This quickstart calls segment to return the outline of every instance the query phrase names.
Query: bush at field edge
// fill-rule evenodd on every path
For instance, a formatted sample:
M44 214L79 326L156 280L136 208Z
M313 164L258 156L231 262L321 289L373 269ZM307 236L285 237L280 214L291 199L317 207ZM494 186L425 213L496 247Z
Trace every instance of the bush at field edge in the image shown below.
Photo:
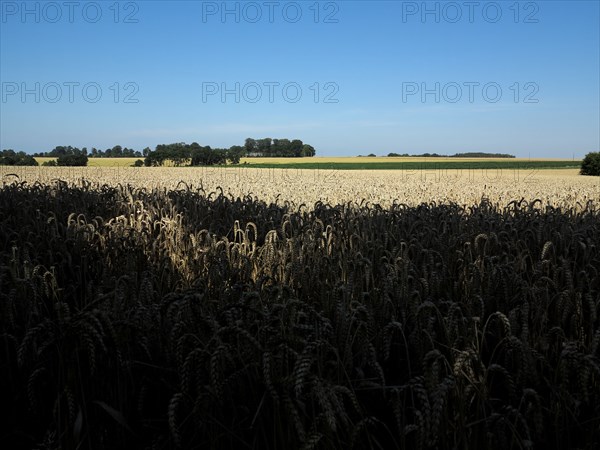
M580 174L585 175L600 176L600 152L591 152L587 154L582 162L581 167Z

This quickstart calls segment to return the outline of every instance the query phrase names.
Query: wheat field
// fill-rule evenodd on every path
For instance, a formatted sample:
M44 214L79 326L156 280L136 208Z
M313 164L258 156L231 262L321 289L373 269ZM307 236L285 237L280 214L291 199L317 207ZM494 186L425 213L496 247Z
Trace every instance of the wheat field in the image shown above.
M43 168L5 169L0 190L0 285L1 385L4 412L2 443L13 449L246 449L595 449L600 441L600 185L598 177L579 177L576 170L504 171L349 171L230 168Z
M504 205L514 199L539 200L554 206L576 206L592 199L600 199L600 177L579 177L577 169L552 169L530 170L503 169L391 170L370 170L260 169L237 166L181 168L167 167L160 168L96 167L0 167L0 174L5 183L14 180L48 183L58 179L73 181L84 179L94 183L120 184L148 188L177 189L181 182L193 188L201 187L208 192L216 191L219 187L225 193L238 197L250 194L266 202L286 201L310 207L319 201L334 204L363 201L386 207L398 203L414 206L424 202L455 202L462 205L468 205L486 198L495 204Z

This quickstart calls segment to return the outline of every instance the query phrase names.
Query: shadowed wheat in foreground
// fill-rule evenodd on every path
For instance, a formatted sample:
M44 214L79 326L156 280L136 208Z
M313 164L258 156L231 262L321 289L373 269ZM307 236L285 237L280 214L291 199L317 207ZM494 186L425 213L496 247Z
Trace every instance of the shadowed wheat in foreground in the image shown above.
M502 206L484 199L466 208L455 203L382 206L351 202L339 206L318 202L308 208L290 203L268 204L249 196L240 198L181 185L169 190L62 182L5 184L0 191L0 281L1 385L5 418L1 439L12 448L156 448L285 448L592 449L600 439L600 328L597 313L600 300L600 212L591 200L560 209L542 201L507 201Z

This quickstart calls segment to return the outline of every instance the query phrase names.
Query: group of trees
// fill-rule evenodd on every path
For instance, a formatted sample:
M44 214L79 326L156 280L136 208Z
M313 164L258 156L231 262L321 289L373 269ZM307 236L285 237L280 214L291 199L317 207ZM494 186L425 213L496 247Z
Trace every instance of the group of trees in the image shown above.
M316 155L315 149L311 145L305 144L301 140L297 139L292 140L286 139L274 139L268 138L258 139L246 138L244 147L248 156L271 157L311 157Z
M15 166L37 166L38 162L34 158L32 155L29 155L22 151L16 152L11 149L5 149L0 152L0 165Z
M196 142L189 144L183 142L157 145L154 151L147 147L142 153L118 146L114 147L103 152L92 149L92 157L119 157L123 156L134 157L144 157L144 165L150 167L164 165L168 160L175 166L189 165L194 166L204 165L206 166L227 164L239 164L241 157L311 157L316 155L315 148L298 139L277 139L267 138L259 139L247 138L243 146L235 145L228 148L212 148L208 146L202 146Z
M158 166L162 166L166 161L170 161L174 166L191 165L191 166L206 165L219 165L229 163L234 164L238 164L242 156L244 156L244 148L240 146L233 146L228 149L217 148L213 149L209 146L201 146L197 143L187 144L183 143L163 144L157 145L155 151L148 152L144 160L144 165L149 167Z
M42 166L87 166L88 160L87 148L80 149L76 147L68 146L57 146L49 152L41 153L34 153L33 157L45 157L56 158L56 160L51 160L43 163Z
M87 146L80 149L76 147L66 146L58 146L50 152L40 152L32 154L35 157L58 157L72 150L76 150L92 158L117 158L121 157L126 158L132 158L136 157L141 158L150 152L150 148L145 148L142 152L117 145L104 151L94 147L88 152Z
M69 146L57 146L49 152L38 152L30 155L12 150L3 150L0 154L0 165L39 165L34 157L56 158L41 164L45 166L86 166L89 158L145 158L135 162L133 166L163 166L167 160L175 166L188 165L194 166L205 165L239 164L241 157L308 157L315 156L315 150L311 145L305 144L300 140L278 139L265 138L261 139L247 138L243 146L235 145L228 148L212 148L208 146L202 146L195 142L188 144L184 143L158 144L153 152L148 146L142 152L117 145L104 151L92 148L90 153L86 147L80 148Z
M104 151L94 148L93 147L89 156L93 158L117 158L121 157L132 158L140 158L147 155L150 151L150 148L146 147L141 153L139 150L130 149L126 147L122 147L119 145L117 145L112 148L108 148Z
M239 164L241 157L255 157L259 156L270 157L310 157L315 155L315 150L312 146L305 144L300 140L278 139L267 138L263 139L257 139L247 138L244 146L234 145L227 149L223 148L212 148L208 146L202 146L195 142L191 144L182 143L164 144L158 145L154 151L144 152L144 166L160 166L169 160L174 166L189 165L193 166L206 165Z

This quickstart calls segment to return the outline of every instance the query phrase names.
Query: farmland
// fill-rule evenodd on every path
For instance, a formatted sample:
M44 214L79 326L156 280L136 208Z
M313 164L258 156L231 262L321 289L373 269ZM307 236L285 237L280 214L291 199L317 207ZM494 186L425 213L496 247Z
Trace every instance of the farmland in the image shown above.
M585 202L589 199L600 198L600 181L598 177L579 177L577 169L439 169L371 170L301 169L277 168L261 169L242 166L138 168L111 166L71 167L0 167L0 173L5 181L15 180L14 174L18 176L20 181L49 183L57 179L77 181L83 178L94 183L131 184L138 187L176 189L182 182L194 188L202 187L206 192L213 192L220 188L226 193L239 197L249 194L265 202L289 202L310 207L319 201L334 205L362 201L388 206L395 202L415 206L423 202L454 202L464 206L479 202L483 196L501 207L514 199L541 200L556 206L577 206L576 202Z
M9 448L232 448L576 449L592 449L600 439L600 179L579 176L576 169L557 169L545 160L546 167L486 166L389 167L397 170L337 170L341 167L316 170L313 166L256 168L251 165L208 168L57 167L1 168L0 211L0 319L3 369L0 375L6 431L1 436Z
M310 169L347 170L484 170L488 169L501 170L529 170L552 169L574 169L580 167L581 161L572 159L532 158L472 158L438 157L433 158L417 157L314 157L310 158L278 157L249 157L241 158L240 163L244 166L249 166L253 168ZM130 167L136 160L144 158L89 158L88 167ZM56 159L49 157L35 157L39 164Z
M582 164L579 160L536 158L532 159L526 158L467 158L445 157L315 157L313 158L242 158L241 162L256 168L318 169L349 170L479 170L493 169L498 170L559 169L570 169L577 168Z

